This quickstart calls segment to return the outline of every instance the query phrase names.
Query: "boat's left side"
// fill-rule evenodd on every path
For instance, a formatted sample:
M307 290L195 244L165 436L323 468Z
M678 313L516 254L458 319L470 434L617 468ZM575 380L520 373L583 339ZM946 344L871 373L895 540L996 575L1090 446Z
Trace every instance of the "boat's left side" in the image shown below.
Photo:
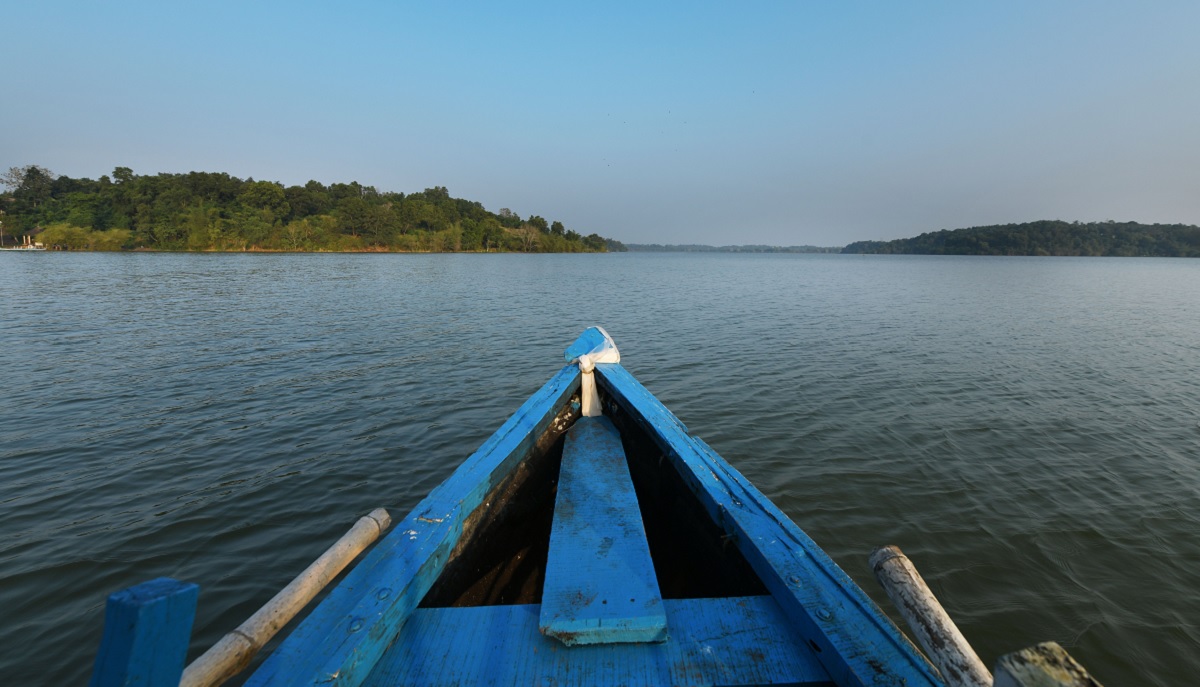
M577 366L566 365L532 396L473 454L385 537L287 638L248 680L246 685L360 684L410 615L442 577L434 596L477 595L496 591L500 579L518 579L520 570L493 571L485 559L503 554L467 544L476 538L501 539L483 536L493 528L522 520L522 487L530 481L545 480L546 464L555 464L553 450L561 451L561 434L578 418L580 376ZM533 583L518 581L509 593L518 595Z

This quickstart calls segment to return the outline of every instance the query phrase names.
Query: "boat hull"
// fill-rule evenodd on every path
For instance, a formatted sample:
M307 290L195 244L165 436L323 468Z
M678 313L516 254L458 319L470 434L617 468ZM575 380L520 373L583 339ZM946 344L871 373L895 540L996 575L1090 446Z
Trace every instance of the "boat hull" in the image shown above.
M578 417L580 375L575 365L566 365L445 482L416 507L252 675L247 685L339 684L423 684L400 665L429 665L430 657L412 651L410 642L432 643L445 666L473 666L469 658L451 659L465 646L476 657L500 650L541 656L547 646L564 656L600 651L623 665L645 665L645 677L628 684L670 684L678 661L688 661L683 621L669 622L666 643L627 643L594 648L546 644L555 640L533 636L522 622L538 604L495 605L512 599L456 599L443 575L461 578L457 586L469 591L481 565L465 565L472 549L488 538L488 523L506 520L505 511L519 507L520 487L561 456L562 435ZM620 364L599 364L595 368L604 411L633 443L649 441L662 463L685 488L726 547L735 547L764 594L747 597L769 600L770 613L782 618L790 646L801 648L820 670L811 681L841 685L941 685L931 666L881 611L809 537L712 449L696 437ZM539 683L559 662L523 662L531 672L514 676L518 683ZM471 641L451 639L480 626L491 630ZM693 598L669 601L676 612L697 603ZM440 640L422 626L453 628ZM434 587L437 598L434 603L421 604ZM455 684L459 677L427 684ZM759 642L763 656L771 641ZM727 627L726 632L737 633L747 628ZM739 563L721 562L733 570Z

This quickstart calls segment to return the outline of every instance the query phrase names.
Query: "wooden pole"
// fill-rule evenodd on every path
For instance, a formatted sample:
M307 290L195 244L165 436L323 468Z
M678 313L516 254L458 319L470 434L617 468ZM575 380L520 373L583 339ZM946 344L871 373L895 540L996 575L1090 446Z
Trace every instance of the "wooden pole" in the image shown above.
M185 669L179 687L212 687L221 684L245 668L258 651L360 553L380 536L391 524L390 516L385 509L380 508L361 518L347 533L257 612L235 630L226 635Z
M992 676L925 583L910 560L895 546L885 546L876 549L870 556L870 565L877 579L914 634L927 655L940 672L947 685L954 687L992 687Z

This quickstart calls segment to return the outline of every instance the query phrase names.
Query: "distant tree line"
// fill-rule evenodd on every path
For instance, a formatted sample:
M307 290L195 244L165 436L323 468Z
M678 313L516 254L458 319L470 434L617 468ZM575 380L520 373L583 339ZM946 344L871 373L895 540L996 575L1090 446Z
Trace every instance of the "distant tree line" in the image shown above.
M841 247L795 246L745 245L714 246L699 244L625 244L626 249L633 252L722 252L745 253L839 253L843 251Z
M166 250L411 251L603 252L624 247L595 233L584 236L558 221L548 222L536 214L524 219L506 207L492 214L478 202L455 198L441 185L411 194L379 191L355 182L326 185L313 180L300 187L269 181L243 180L225 173L190 172L185 174L137 175L124 166L96 180L58 176L39 166L13 167L0 176L0 185L8 189L0 198L0 228L8 245L32 235L44 245L72 249L111 250L140 248Z
M1200 226L1176 224L1169 225L1111 221L1092 223L1054 221L985 226L927 233L912 238L889 241L862 241L848 244L842 253L960 255L1043 256L1105 256L1200 257Z

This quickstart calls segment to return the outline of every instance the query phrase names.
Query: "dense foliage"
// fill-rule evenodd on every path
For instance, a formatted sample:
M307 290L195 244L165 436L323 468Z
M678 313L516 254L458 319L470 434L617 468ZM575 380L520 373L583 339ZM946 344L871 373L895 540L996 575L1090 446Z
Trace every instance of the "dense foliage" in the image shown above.
M843 249L843 253L1038 256L1121 256L1200 257L1200 227L1189 225L1149 225L1132 222L1069 223L1062 221L1039 221L1028 223L977 227L926 233L913 238L888 241L862 241L850 244Z
M451 197L445 186L410 194L383 192L356 182L325 185L315 181L288 188L276 182L245 180L222 173L197 172L138 176L123 166L97 180L57 176L38 166L25 166L0 175L0 184L9 190L0 200L5 241L12 244L18 235L34 235L43 245L74 249L109 250L135 248L168 250L429 251L599 252L623 247L594 233L585 236L535 215L523 219L506 208L492 214L479 203Z

